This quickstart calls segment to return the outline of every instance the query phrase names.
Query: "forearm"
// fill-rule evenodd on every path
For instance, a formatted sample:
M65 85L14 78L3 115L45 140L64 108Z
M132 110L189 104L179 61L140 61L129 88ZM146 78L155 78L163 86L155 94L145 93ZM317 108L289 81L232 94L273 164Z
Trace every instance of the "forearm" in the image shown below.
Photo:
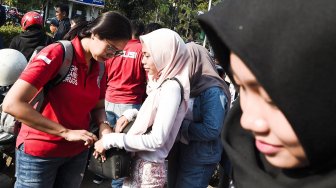
M57 123L45 117L39 112L34 109L30 104L23 102L18 102L20 103L15 103L15 105L7 105L4 107L4 111L12 115L18 120L23 123L35 129L51 134L65 138L65 134L68 130L60 124Z
M107 123L107 121L105 109L103 100L101 100L97 105L91 112L91 116L92 120L95 124L99 126L99 137L100 137L104 134L110 133L112 132L112 128L111 130L109 123Z

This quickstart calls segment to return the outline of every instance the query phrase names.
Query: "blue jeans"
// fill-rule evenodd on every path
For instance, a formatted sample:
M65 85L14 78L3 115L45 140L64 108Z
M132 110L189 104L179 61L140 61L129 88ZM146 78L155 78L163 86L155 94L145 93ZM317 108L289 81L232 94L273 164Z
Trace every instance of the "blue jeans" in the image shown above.
M85 151L73 157L63 157L43 158L29 155L24 153L24 148L23 143L16 151L16 171L15 175L16 177L15 188L26 188L30 187L39 188L51 188L55 187L60 188L79 188L81 184L84 174L89 150L85 150Z
M178 172L177 179L175 187L185 187L200 188L204 188L208 187L211 177L215 169L217 164L193 164L184 162L181 164L179 164L179 170Z
M141 104L118 104L109 102L105 100L105 109L107 117L107 119L113 127L115 126L116 122L123 113L125 111L129 109L137 109L139 110L141 106Z
M130 109L137 109L139 110L141 106L141 104L118 104L109 102L105 100L105 109L107 117L107 119L110 123L112 127L114 127L117 121L124 111ZM119 178L121 179L112 180L111 186L113 187L111 188L121 188L123 184L124 178Z

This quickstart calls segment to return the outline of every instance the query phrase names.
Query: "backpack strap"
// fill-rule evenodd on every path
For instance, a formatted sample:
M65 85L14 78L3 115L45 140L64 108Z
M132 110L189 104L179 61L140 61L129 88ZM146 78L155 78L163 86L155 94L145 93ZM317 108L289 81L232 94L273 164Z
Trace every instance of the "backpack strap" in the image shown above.
M179 84L181 91L180 89L181 96L181 100L180 105L181 105L184 98L184 89L180 81L175 77L171 78L167 78L161 83L159 87L161 87L163 84L164 83L168 80L173 80L177 81L178 85Z
M60 40L56 42L62 44L63 54L63 62L56 77L50 81L45 85L47 85L51 84L52 88L62 82L69 72L72 64L73 54L73 47L71 42L66 40Z
M99 63L99 74L98 83L99 85L105 72L105 66L104 62L96 62Z
M37 46L30 57L30 58L28 62L28 65L33 59L45 46Z
M42 105L44 101L44 98L47 94L49 90L62 82L69 72L72 64L73 56L73 47L71 41L61 40L57 42L60 43L62 47L63 53L63 61L58 73L55 78L47 82L43 88L34 98L30 103L34 107L37 103L36 110L40 112L42 108Z

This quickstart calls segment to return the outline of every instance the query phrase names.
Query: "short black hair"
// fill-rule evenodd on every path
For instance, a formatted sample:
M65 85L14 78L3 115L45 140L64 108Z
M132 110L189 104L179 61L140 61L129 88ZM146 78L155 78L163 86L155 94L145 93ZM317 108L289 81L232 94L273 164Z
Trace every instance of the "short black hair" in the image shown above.
M81 23L85 21L86 21L86 17L82 15L77 15L73 16L70 20L74 22L76 24Z
M164 27L160 24L155 22L154 22L147 24L145 27L144 35L145 34L147 34L153 31L163 28Z
M69 6L65 4L57 4L56 3L55 8L59 8L61 12L65 12L67 17L69 14Z
M144 32L145 27L143 22L140 20L131 20L132 36L133 34L135 38L139 38Z

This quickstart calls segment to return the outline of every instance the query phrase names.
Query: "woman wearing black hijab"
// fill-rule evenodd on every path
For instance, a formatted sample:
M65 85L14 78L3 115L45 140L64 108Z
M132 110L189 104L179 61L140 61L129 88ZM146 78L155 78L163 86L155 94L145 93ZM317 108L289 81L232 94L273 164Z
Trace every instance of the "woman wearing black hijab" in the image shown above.
M336 1L332 0L317 1L311 0L247 0L225 0L214 8L208 13L200 17L200 23L206 33L218 59L225 70L231 72L230 76L240 89L240 98L229 113L222 135L222 141L233 166L233 177L236 188L280 188L284 187L323 188L336 187L336 114L336 88L334 82L336 78Z

